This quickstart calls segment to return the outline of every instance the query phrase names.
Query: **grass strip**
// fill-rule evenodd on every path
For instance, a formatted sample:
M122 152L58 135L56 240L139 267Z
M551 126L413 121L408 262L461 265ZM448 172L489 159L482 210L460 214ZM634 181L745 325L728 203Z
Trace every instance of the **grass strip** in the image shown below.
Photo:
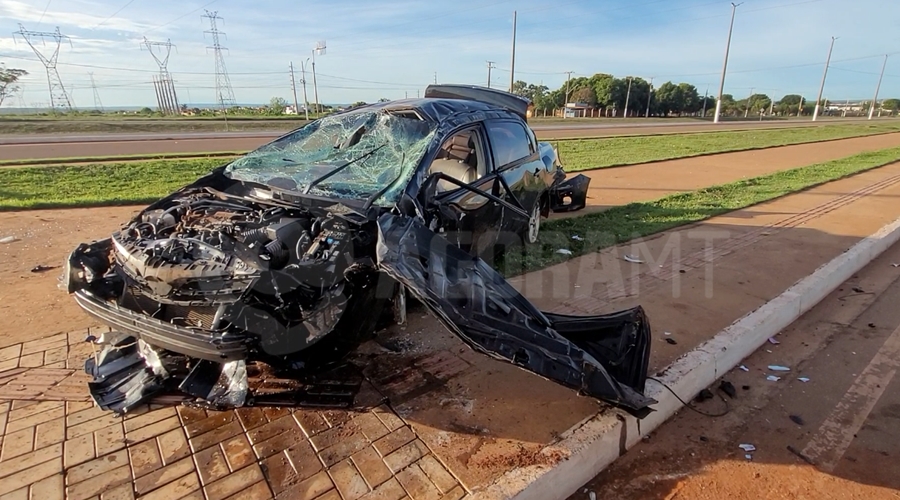
M507 276L533 271L583 255L638 238L699 221L764 202L892 163L900 161L900 147L863 153L839 159L689 192L666 196L654 201L633 203L582 216L548 221L542 224L540 244L529 247L523 254L508 252L504 262L498 263L498 268ZM569 256L557 253L559 249L570 250ZM583 240L571 239L576 234Z
M873 124L832 125L828 126L710 132L583 139L564 139L547 141L558 146L563 166L570 172L699 156L718 153L742 151L887 133L900 131L900 123L892 124Z
M102 156L53 158L39 159L22 159L0 160L0 167L27 166L36 166L47 167L77 163L81 164L88 163L99 163L133 161L145 161L187 159L232 158L244 154L244 152L232 151L224 152L173 153L155 154L145 154Z
M179 161L165 160L141 162L49 167L28 167L0 169L0 210L133 204L142 204L154 201L200 177L223 163L222 159L192 159Z

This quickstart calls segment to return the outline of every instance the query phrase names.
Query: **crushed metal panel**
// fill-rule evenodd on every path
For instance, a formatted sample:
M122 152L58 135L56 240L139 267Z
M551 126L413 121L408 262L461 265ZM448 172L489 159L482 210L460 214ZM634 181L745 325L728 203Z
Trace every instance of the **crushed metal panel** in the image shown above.
M648 360L650 331L642 311L637 309L606 316L572 317L544 314L520 294L495 270L479 259L471 256L411 218L386 214L378 219L379 233L377 253L379 268L404 285L426 305L447 327L475 349L620 407L640 418L648 415L656 401L641 394ZM559 328L571 336L572 341L555 329L554 321L559 322ZM607 364L622 380L617 380L606 368Z

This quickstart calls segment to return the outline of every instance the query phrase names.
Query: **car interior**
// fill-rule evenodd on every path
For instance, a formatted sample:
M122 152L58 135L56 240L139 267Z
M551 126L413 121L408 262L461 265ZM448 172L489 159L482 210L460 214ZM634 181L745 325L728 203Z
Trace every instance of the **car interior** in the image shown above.
M470 130L454 135L443 144L429 169L429 174L441 173L467 184L472 183L486 174L486 166L479 141L476 140L476 135ZM445 180L438 182L438 190L445 191L456 189L459 186Z

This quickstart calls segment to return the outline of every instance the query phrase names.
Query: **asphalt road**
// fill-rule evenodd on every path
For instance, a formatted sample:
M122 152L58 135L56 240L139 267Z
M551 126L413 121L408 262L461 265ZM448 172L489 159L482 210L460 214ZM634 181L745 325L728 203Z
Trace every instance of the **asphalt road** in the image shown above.
M250 131L246 132L184 132L162 133L86 134L37 134L0 136L0 160L24 159L184 153L200 153L251 150L285 133L280 131ZM836 119L832 118L815 123L808 121L726 122L720 124L700 123L694 121L650 122L646 124L637 124L630 122L621 125L614 123L533 124L533 128L540 139L629 135L644 135L722 130L735 130L819 126L837 123L849 123L865 121L860 119Z

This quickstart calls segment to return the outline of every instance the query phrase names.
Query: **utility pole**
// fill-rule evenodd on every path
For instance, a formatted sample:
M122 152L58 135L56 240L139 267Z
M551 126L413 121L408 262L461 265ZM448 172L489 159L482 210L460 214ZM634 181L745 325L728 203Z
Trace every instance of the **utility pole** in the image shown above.
M488 88L491 88L491 73L492 69L496 67L494 62L492 61L487 61L487 71L488 69L487 84Z
M317 91L317 86L315 66L315 57L317 53L321 55L325 55L326 51L326 41L320 41L316 43L316 47L312 51L312 72L314 89L315 107L315 111L318 116L320 111L318 94Z
M876 88L874 97L869 110L868 118L869 120L873 119L875 108L877 104L877 100L885 70L888 57L887 53L884 57L884 60L881 72Z
M645 118L649 118L649 114L652 100L653 88L653 83L654 77L651 77L650 80L649 85L649 89L647 105L645 114Z
M205 15L201 16L208 19L210 24L210 30L203 32L211 35L213 44L210 48L214 50L216 81L216 99L225 112L227 121L227 110L226 105L235 105L235 98L225 64L223 52L229 50L225 47L221 46L219 39L219 35L226 35L217 29L217 20L223 19L214 11L205 10Z
M832 36L824 71L819 91L816 102L812 119L814 121L816 121L820 110L820 104L824 90L828 69L833 49L834 43L837 38Z
M305 118L308 122L309 118L309 104L307 96L305 73L305 63L309 62L309 58L307 58L306 61L301 61L301 83L303 86L304 108L305 114Z
M744 117L747 118L749 114L749 112L751 105L752 98L754 94L754 88L751 88L749 98L748 96L747 104Z
M732 12L730 26L726 46L725 55L717 100L714 118L714 123L718 123L720 119L721 110L724 87L731 41L732 37L736 8L744 2L736 4L732 2Z
M708 83L707 86L704 96L702 111L701 118L705 118L706 111L707 105L709 86L709 84Z
M436 85L438 84L437 73L438 72L434 72L434 84Z
M630 95L632 82L632 77L628 77L628 84L626 96L625 107L623 117L626 118L628 117L628 108L630 99Z
M172 78L167 69L167 66L172 48L176 48L174 44L169 40L162 42L151 41L144 37L141 47L147 49L156 62L159 68L159 75L154 75L153 78L157 96L157 100L160 111L164 114L179 114L180 110L177 99ZM165 55L161 54L164 47ZM160 51L158 55L156 51Z
M566 89L564 102L563 117L565 120L566 116L566 109L569 99L569 83L571 75L574 72L570 71L566 71L568 72L564 72L567 74L566 85Z
M62 41L67 41L71 44L71 40L68 36L60 34L58 26L54 32L39 32L26 30L20 22L19 27L19 31L13 33L13 39L17 34L28 44L45 67L47 76L51 107L54 111L58 108L71 109L72 105L56 67L60 48ZM44 44L48 38L55 42L55 47L49 57L44 55L34 44L33 41L38 39Z
M290 65L290 75L291 85L294 101L295 109L295 114L299 115L299 107L296 89L295 82L295 78L293 65L291 60Z
M517 16L517 12L514 10L513 17L512 46L511 63L509 92L512 93L513 92L515 77L515 56L516 38Z
M93 92L94 104L95 109L100 110L98 111L103 111L103 107L93 76L93 72L88 72L91 82Z

